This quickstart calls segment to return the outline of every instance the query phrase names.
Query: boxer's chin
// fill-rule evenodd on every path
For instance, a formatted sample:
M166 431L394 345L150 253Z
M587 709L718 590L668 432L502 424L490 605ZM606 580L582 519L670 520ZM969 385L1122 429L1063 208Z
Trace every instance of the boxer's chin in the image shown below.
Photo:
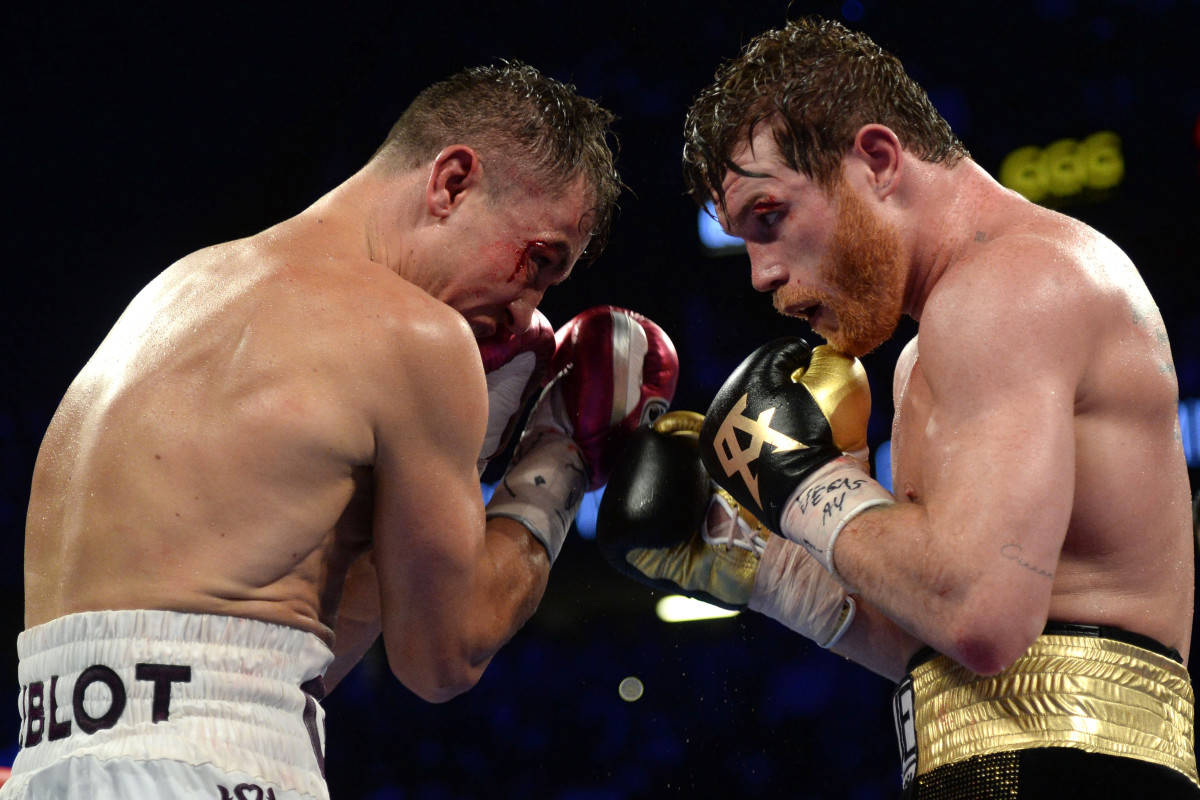
M861 358L874 350L891 338L899 323L901 316L898 303L890 308L874 304L869 306L852 302L836 312L837 321L834 326L814 325L814 332L821 336L835 349L852 357Z
M817 319L815 328L835 349L855 357L861 357L874 350L891 337L899 324L903 311L906 278L900 236L897 228L880 220L844 180L835 193L838 201L837 220L827 255L820 264L820 276L835 300L829 303L837 321L833 328L823 331L818 328L822 320Z

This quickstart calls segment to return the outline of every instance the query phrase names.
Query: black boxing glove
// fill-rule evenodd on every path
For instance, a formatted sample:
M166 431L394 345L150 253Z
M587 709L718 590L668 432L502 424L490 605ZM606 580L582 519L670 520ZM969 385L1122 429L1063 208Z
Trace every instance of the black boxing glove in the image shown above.
M621 463L611 477L598 510L595 541L604 558L618 571L653 588L675 592L731 610L745 607L765 541L748 534L743 548L713 548L702 538L709 507L718 491L698 457L697 434L704 417L693 411L669 411L652 425L635 431ZM757 525L761 534L771 535Z
M826 571L799 546L766 530L760 522L710 479L699 457L698 434L704 418L693 411L673 411L635 432L605 491L598 513L596 542L604 558L622 574L659 590L675 592L728 609L749 608L770 617L828 648L838 641L853 620L856 603Z
M862 364L824 344L813 351L802 339L789 336L764 345L743 361L722 387L708 410L700 436L701 457L712 478L774 531L802 545L837 578L832 551L838 535L849 519L870 508L894 502L890 493L870 477L865 467L867 423L870 411L870 391Z

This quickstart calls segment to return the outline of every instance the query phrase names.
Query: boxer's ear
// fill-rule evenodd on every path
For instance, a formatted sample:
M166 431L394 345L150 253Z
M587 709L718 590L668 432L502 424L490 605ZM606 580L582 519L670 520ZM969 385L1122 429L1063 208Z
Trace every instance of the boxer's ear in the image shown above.
M430 213L437 217L446 217L459 207L466 192L480 185L483 171L479 156L473 149L465 145L452 145L442 150L434 160L426 188L426 203Z
M890 128L877 124L869 124L860 128L856 135L848 158L858 163L866 174L869 185L879 199L884 199L896 190L902 177L905 154L898 137Z

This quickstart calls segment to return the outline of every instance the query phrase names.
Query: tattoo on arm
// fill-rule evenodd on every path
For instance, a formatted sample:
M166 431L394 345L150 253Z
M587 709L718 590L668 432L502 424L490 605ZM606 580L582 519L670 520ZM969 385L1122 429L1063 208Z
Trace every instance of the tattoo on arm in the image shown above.
M1047 571L1025 559L1022 555L1022 547L1014 543L1010 543L1002 546L1000 549L1000 555L1007 560L1013 561L1020 567L1037 575L1050 579L1054 579L1054 573Z
M1154 337L1158 344L1169 349L1169 341L1165 326L1156 308L1151 304L1144 304L1140 305L1135 301L1131 301L1130 306L1133 322L1136 326L1148 329ZM1168 359L1159 362L1159 371L1165 374L1176 374L1173 362Z

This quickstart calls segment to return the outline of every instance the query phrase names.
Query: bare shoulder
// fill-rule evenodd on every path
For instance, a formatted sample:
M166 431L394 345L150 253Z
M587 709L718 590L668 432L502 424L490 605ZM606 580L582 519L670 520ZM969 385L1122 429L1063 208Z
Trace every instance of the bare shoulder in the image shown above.
M432 362L478 359L478 351L472 333L464 318L450 307L385 268L372 264L352 267L337 281L336 291L340 294L341 312L357 322L355 326L342 331L365 357L365 367L388 369L393 366L419 368Z
M460 403L486 397L477 345L466 320L453 309L387 269L369 262L342 265L312 277L312 296L322 298L321 314L328 315L323 327L334 339L326 354L376 423L414 405L426 406L432 396L449 411L455 411ZM476 377L479 391L470 391Z
M330 247L328 238L306 231L276 235L271 231L196 257L212 291L227 291L234 295L221 312L226 341L239 340L243 350L252 351L260 374L283 373L291 397L301 393L361 433L354 436L359 451L383 431L394 430L426 412L433 396L452 413L460 402L487 402L478 350L469 327L460 314L387 268L364 257ZM464 389L452 394L456 368L469 374L472 363L479 373L479 393Z
M921 352L923 364L940 353L954 353L982 366L1010 354L1019 354L1024 363L1043 357L1079 377L1098 341L1110 333L1115 315L1127 321L1134 306L1148 313L1153 304L1135 268L1120 248L1098 232L1076 220L1045 209L1035 208L991 231L980 229L965 253L948 267L930 296L921 319Z

